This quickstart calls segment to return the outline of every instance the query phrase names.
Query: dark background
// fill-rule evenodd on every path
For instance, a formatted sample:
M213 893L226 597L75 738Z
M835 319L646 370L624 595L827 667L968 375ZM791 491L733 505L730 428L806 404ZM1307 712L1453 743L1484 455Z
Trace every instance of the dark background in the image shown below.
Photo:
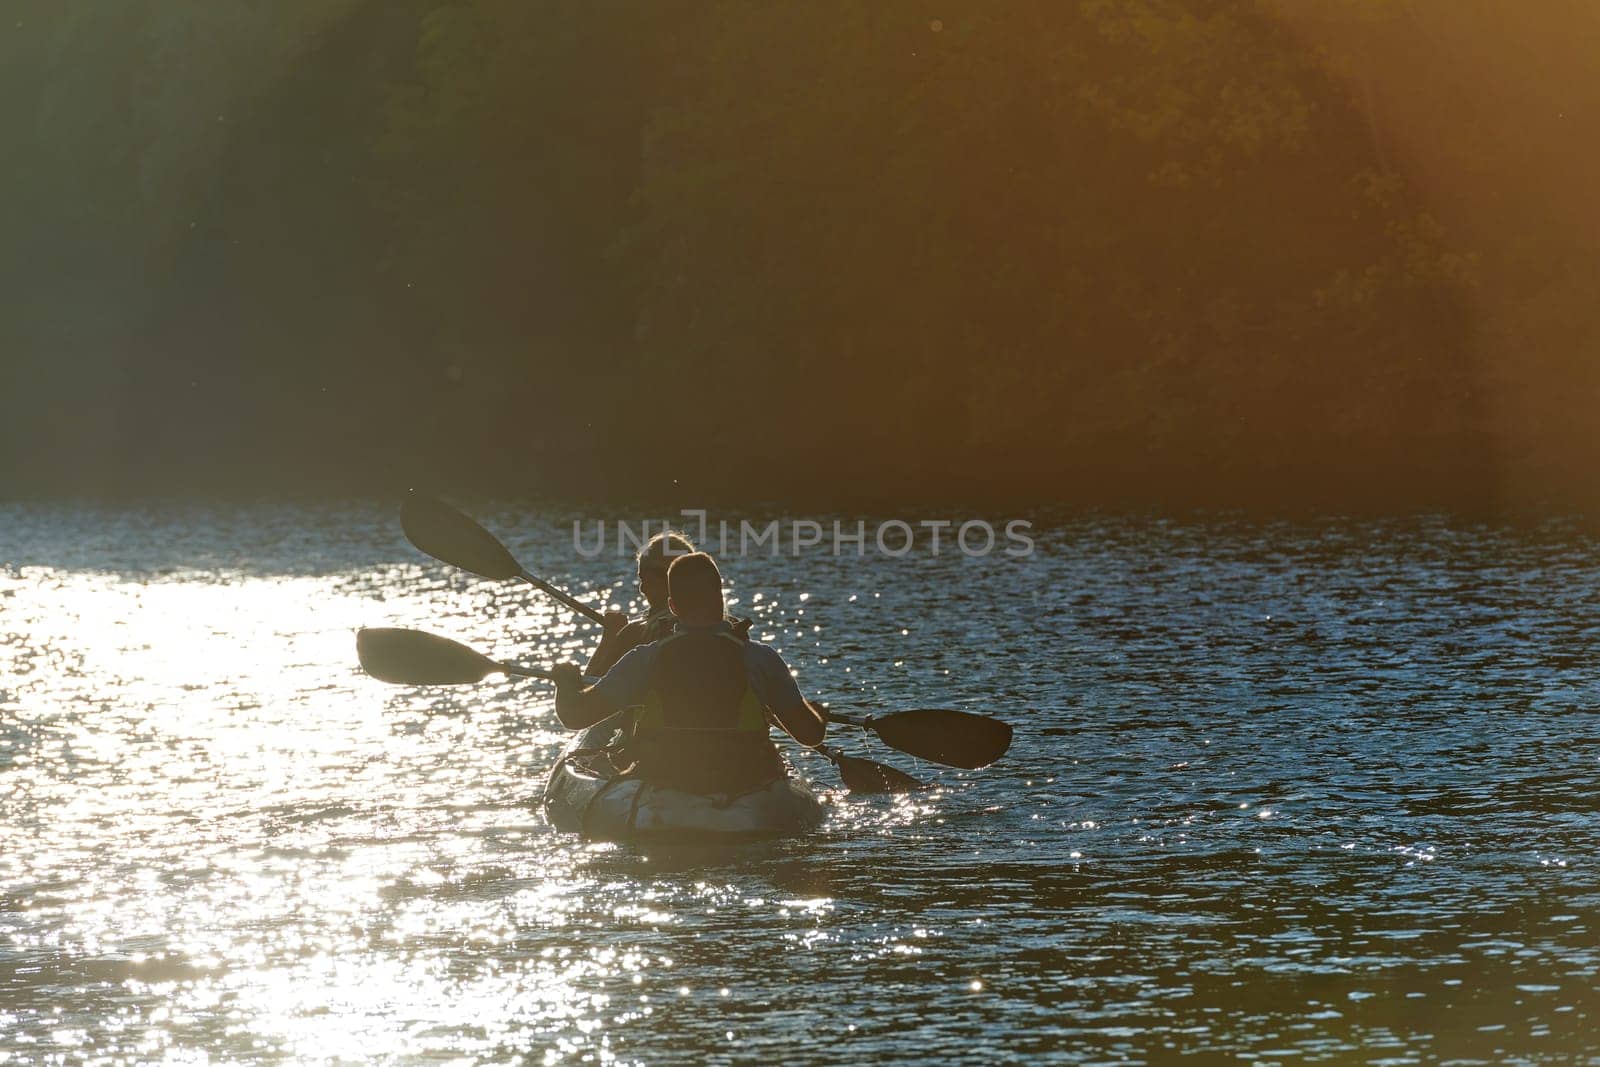
M1600 9L1578 2L1325 0L1315 5L1218 0L1085 0L1050 3L306 0L175 2L10 3L0 29L0 360L0 495L390 492L408 485L523 493L926 502L976 498L1100 505L1585 510L1600 502L1593 414L1600 399L1600 166Z

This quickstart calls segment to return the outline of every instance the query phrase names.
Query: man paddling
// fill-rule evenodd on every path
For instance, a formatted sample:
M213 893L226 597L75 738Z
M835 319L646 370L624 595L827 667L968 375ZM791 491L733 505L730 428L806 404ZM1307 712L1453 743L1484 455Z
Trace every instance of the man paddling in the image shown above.
M577 665L566 663L554 668L557 717L567 729L584 729L624 709L635 707L635 732L627 754L635 763L632 773L655 785L704 793L739 793L758 788L785 774L785 767L767 731L770 719L801 743L813 747L824 741L826 716L802 697L783 658L770 647L739 638L725 619L721 576L711 556L698 552L676 558L668 569L668 603L677 625L671 636L630 650L595 685L584 688Z

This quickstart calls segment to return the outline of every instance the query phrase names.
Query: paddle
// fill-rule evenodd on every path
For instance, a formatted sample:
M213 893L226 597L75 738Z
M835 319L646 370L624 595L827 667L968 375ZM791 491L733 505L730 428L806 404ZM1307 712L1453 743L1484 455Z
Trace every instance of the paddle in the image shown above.
M1006 752L1012 740L1013 730L1008 723L982 715L951 709L910 709L879 715L827 711L829 722L851 725L870 730L889 746L920 759L964 769L977 769L991 764Z
M357 631L357 648L359 661L367 674L389 683L411 685L476 683L492 673L549 679L549 672L497 662L460 643L444 637L420 631L395 628L364 628Z
M428 632L395 628L363 628L357 632L357 655L364 671L381 680L395 684L415 685L475 683L493 673L549 679L550 672L497 662L458 642ZM896 769L866 759L844 755L824 746L815 749L835 764L847 788L853 792L894 793L923 788L923 784Z
M483 577L496 580L519 579L539 589L591 621L600 622L603 614L524 569L499 540L467 515L433 497L410 491L402 505L400 517L402 528L409 541L425 554Z
M898 793L915 791L927 788L925 784L894 768L867 759L845 755L825 745L817 745L816 750L830 760L837 769L848 790L853 793Z

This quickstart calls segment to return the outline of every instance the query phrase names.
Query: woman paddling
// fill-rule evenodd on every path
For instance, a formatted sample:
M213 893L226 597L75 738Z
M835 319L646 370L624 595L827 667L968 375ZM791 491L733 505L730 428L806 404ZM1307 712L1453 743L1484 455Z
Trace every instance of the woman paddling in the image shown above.
M671 633L675 620L670 610L667 580L668 569L673 560L693 553L696 549L685 535L672 531L655 534L639 551L636 557L638 586L647 604L646 614L639 620L630 621L624 612L607 611L602 619L603 637L584 670L586 674L596 677L603 676L628 652L635 647L657 641Z

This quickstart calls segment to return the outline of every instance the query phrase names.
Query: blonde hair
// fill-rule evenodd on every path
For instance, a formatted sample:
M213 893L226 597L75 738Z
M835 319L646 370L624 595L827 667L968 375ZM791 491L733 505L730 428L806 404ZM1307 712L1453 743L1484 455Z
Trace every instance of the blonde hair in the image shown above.
M685 535L677 531L667 530L652 536L636 554L636 562L640 568L658 569L665 572L676 558L688 555L695 552L695 546Z

